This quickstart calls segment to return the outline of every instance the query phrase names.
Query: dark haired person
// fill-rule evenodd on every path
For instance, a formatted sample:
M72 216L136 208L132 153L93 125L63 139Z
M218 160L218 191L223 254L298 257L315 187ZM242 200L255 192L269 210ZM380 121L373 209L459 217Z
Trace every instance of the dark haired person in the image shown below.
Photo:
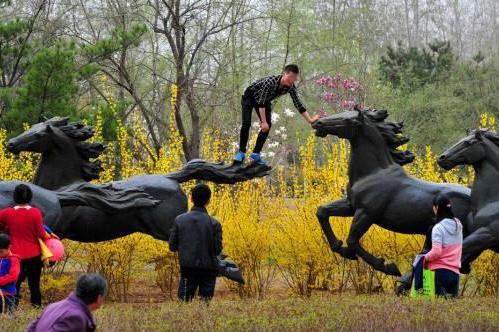
M13 313L15 306L15 299L17 294L16 289L16 284L20 270L20 266L19 257L10 251L10 237L4 233L0 233L0 313Z
M181 273L178 294L179 299L185 301L189 301L193 299L197 291L202 299L209 300L213 297L218 273L218 261L217 257L222 251L222 231L221 224L207 213L206 207L209 203L211 196L211 191L207 185L203 184L198 184L192 189L191 198L193 206L190 212L179 215L175 220L170 236L169 243L170 250L174 252L178 251L180 270Z
M92 312L100 308L104 302L104 298L107 292L107 282L100 274L94 273L80 275L77 281L75 291L69 295L66 299L49 305L43 312L40 317L31 323L27 330L29 332L62 331L95 331L96 327Z
M13 207L6 208L0 211L0 225L4 226L11 238L11 251L20 257L21 261L21 271L16 286L18 295L16 302L18 301L22 282L27 278L31 296L31 304L34 306L41 306L40 278L42 269L41 252L39 243L39 239L45 240L49 237L44 230L41 211L37 208L30 205L32 197L32 192L28 185L23 184L15 186L14 193L14 201L16 205Z
M294 84L298 78L299 72L298 66L294 64L285 65L283 72L279 75L264 77L254 82L245 90L241 100L242 110L242 124L240 134L239 150L234 158L234 162L241 163L244 161L249 135L253 110L255 110L260 121L260 129L253 152L250 156L251 161L260 164L266 164L260 155L262 149L268 136L272 124L271 105L272 100L285 94L290 94L294 105L308 123L312 124L325 114L322 111L314 116L310 116L300 99L296 88Z
M424 256L424 263L430 270L435 271L435 288L437 296L446 296L457 297L459 288L459 271L461 264L462 247L463 237L463 228L461 222L454 216L450 199L444 195L439 195L434 199L433 206L433 210L436 216L436 224L433 226L431 240L431 250Z

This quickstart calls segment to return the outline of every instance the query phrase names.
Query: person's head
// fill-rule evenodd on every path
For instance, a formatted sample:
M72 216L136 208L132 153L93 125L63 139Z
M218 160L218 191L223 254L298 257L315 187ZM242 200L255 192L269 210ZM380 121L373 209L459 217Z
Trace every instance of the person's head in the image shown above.
M4 257L8 256L9 252L10 243L11 243L9 235L4 233L0 233L0 257Z
M81 300L88 306L90 310L94 311L101 307L104 302L104 298L107 292L107 283L106 279L97 273L87 273L81 275L77 280L75 293L77 297Z
M203 207L207 206L210 200L211 196L211 191L209 187L205 184L198 184L192 189L191 194L191 199L194 206L199 207Z
M282 75L281 81L284 85L288 86L292 86L297 79L298 79L299 73L299 69L297 65L295 64L289 64L284 67L284 69Z
M439 221L446 218L450 218L453 219L454 215L452 209L452 205L450 200L447 196L443 194L438 194L440 195L435 196L433 202L433 211L436 217L437 221Z
M31 202L32 196L32 192L29 186L28 186L24 184L20 184L15 187L14 192L14 202L19 205L28 204Z

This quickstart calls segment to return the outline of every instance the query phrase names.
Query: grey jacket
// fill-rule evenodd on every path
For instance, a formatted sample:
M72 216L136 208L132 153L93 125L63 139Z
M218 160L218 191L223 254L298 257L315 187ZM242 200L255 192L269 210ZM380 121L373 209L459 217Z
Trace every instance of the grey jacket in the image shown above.
M179 255L179 263L182 268L189 268L213 270L218 270L218 261L216 256L220 254L222 250L222 231L221 224L215 219L209 216L205 208L197 207L193 207L190 212L177 216L170 234L169 247L171 251L178 251Z

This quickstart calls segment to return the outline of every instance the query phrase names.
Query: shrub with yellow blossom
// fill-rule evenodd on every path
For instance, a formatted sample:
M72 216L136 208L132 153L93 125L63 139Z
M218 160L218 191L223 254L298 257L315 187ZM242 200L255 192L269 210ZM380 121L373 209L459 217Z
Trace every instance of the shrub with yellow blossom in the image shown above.
M233 185L210 185L214 194L208 210L221 221L223 227L224 251L243 268L247 283L243 287L227 282L229 288L241 296L263 297L273 288L286 289L294 293L307 296L314 290L342 291L351 289L359 293L391 290L394 279L374 270L362 261L350 261L332 253L323 235L315 214L318 206L343 197L348 178L348 144L344 141L317 140L312 134L300 148L298 162L288 167L277 166L271 176ZM154 280L163 291L173 298L178 277L178 268L175 255L167 251L167 244L142 234L133 234L127 237L101 243L87 244L65 241L68 254L65 267L67 271L99 271L109 279L112 299L127 301L132 281L144 279ZM157 155L149 144L147 137L137 118L132 117L127 126L117 119L117 140L99 157L104 169L98 182L110 182L119 174L124 178L139 174L165 174L179 168L182 163L182 141L174 125L174 116L172 111L168 142ZM375 255L384 257L397 263L402 270L408 270L414 256L422 247L423 237L398 234L373 226L362 239L361 244ZM491 252L485 252L473 265L473 273L463 279L463 288L466 293L499 294L499 257ZM406 166L408 173L429 181L468 184L473 178L472 172L459 170L443 173L436 164L436 157L431 148L427 146L423 155L417 157L415 162ZM15 157L0 148L0 175L5 179L21 179L29 182L33 174L37 158L27 154ZM231 155L224 138L215 130L206 130L203 136L202 152L205 159L216 161L229 160ZM346 240L352 218L330 218L331 225L339 238ZM50 281L51 274L45 275L47 289L69 281L60 271L52 275L61 281ZM483 115L480 126L495 130L495 119L489 115ZM102 118L97 114L95 141L102 140ZM0 131L0 142L5 143L7 133ZM175 104L175 88L171 88L172 104ZM193 186L192 182L183 185L186 192Z

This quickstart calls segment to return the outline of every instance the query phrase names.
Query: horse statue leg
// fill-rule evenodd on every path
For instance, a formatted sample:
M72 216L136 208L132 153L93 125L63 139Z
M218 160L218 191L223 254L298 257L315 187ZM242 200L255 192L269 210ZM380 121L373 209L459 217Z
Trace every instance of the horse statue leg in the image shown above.
M497 246L498 240L492 233L489 226L479 228L474 232L469 235L464 239L463 243L461 263L461 267L460 272L464 274L468 274L471 270L470 264L477 258L478 258L483 251L487 249L491 249Z
M401 274L397 266L392 263L384 265L385 259L376 257L362 248L359 241L362 237L369 229L373 224L370 218L361 210L356 210L347 240L348 247L344 249L354 250L358 256L359 256L376 270L383 272L388 275L401 276Z
M346 217L354 215L354 211L348 199L344 198L321 206L317 210L316 215L323 231L330 246L332 251L342 254L345 254L342 247L342 241L337 238L334 233L331 226L329 221L329 217L333 216L337 216ZM355 255L350 259L356 259Z

